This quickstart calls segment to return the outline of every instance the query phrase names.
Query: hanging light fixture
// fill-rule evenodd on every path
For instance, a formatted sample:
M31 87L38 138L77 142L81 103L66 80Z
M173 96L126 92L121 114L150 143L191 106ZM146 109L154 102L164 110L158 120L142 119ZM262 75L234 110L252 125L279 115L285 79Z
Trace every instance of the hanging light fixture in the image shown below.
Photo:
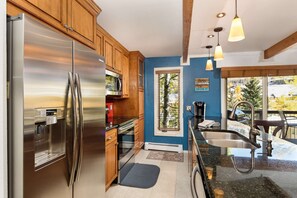
M219 43L219 31L220 33L223 29L222 27L218 27L214 29L215 30L213 31L218 33L218 43L215 49L214 60L217 61L222 60L224 59L223 52L221 45Z
M241 20L238 16L237 13L237 0L235 0L235 16L233 20L232 21L231 27L230 29L228 41L233 42L239 41L245 39L244 31L243 28Z
M207 61L205 70L209 71L213 70L213 65L212 61L210 57L210 49L213 47L211 45L207 45L206 47L208 50L208 55L209 53L208 60Z

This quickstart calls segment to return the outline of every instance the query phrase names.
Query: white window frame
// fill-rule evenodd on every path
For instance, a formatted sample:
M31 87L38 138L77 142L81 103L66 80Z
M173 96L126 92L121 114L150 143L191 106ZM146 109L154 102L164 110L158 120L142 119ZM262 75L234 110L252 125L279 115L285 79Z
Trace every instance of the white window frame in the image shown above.
M157 136L165 136L178 137L182 137L184 136L184 132L183 127L184 129L183 114L183 108L184 104L183 99L183 67L177 66L179 67L170 67L154 68L154 135ZM158 129L158 116L159 118L158 111L159 94L158 83L158 74L155 73L158 71L164 71L164 70L168 71L169 70L179 70L180 72L180 97L180 130L178 131L172 131L168 130L167 132L163 132Z

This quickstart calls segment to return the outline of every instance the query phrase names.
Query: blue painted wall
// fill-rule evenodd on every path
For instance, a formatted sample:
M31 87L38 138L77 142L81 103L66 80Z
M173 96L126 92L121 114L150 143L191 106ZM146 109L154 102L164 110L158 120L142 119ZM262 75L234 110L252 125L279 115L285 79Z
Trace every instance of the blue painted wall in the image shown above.
M183 83L184 115L183 113L184 121L184 137L168 137L154 136L154 68L180 66L180 57L158 57L156 58L146 58L145 61L145 141L148 142L169 143L176 144L183 144L184 149L187 149L187 136L188 138L187 129L187 119L190 113L185 111L186 110L186 106L191 105L193 101L205 101L207 105L207 109L206 116L221 116L221 104L220 73L220 69L215 69L212 71L205 71L205 65L208 58L191 58L190 62L190 66L183 66ZM209 78L210 83L209 87L209 91L205 92L195 92L194 86L195 82L195 78ZM215 61L214 64L215 67Z

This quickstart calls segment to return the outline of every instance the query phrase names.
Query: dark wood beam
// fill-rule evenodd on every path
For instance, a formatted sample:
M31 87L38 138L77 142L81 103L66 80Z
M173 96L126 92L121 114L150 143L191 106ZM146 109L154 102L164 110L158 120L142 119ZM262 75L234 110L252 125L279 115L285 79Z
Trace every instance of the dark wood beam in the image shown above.
M297 32L294 33L286 38L277 43L264 51L264 59L267 59L272 57L278 54L287 48L296 43L297 43Z
M193 0L183 0L183 63L185 63L187 61L188 55L189 42L190 36L191 24L192 16L193 4Z

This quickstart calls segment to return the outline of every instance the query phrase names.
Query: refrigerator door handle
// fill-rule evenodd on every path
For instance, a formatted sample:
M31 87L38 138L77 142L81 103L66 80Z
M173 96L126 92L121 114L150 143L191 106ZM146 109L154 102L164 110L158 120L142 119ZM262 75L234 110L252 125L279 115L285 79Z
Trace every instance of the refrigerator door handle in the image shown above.
M81 86L79 74L76 73L75 75L75 79L77 87L78 98L79 112L79 131L78 135L79 147L79 155L77 168L75 181L78 181L80 176L81 169L83 156L83 114L82 99Z
M72 155L71 168L70 173L68 186L69 186L73 185L75 177L75 172L77 168L77 146L77 119L76 104L75 85L73 80L73 76L71 72L69 72L68 75L68 88L70 84L72 102L71 106L72 110L73 122L73 140ZM67 99L68 97L68 92L67 94Z

